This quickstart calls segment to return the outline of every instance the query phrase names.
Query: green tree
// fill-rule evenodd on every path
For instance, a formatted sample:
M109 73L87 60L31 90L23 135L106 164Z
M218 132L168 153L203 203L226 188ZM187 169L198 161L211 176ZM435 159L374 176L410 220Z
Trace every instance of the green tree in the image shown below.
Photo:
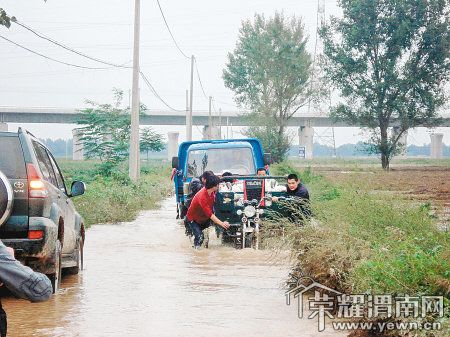
M122 108L123 94L123 90L113 89L114 99L113 104L102 104L89 100L85 102L92 107L81 110L84 117L77 122L80 126L77 130L80 134L80 141L84 147L84 153L87 158L97 158L101 160L100 172L105 175L111 175L118 165L127 159L129 155L129 151L131 131L131 116L129 107ZM140 142L145 142L144 149L159 151L164 147L161 136L149 128L142 133ZM142 103L140 105L140 115L143 115L148 108Z
M332 115L337 119L368 128L371 133L371 150L381 155L382 168L388 169L391 158L399 151L399 140L408 129L421 125L435 125L440 122L436 111L446 102L444 86L449 79L449 52L450 38L448 1L442 0L340 0L339 4L343 11L342 19L334 18L319 32L324 40L325 71L330 80L340 92L342 100L333 110Z
M311 93L309 83L311 71L311 58L306 49L306 40L302 21L294 16L288 20L283 14L277 13L273 18L267 19L262 15L255 15L253 23L249 20L243 22L237 44L233 53L228 53L228 61L223 72L224 85L235 92L235 102L241 107L250 109L252 112L248 117L253 126L247 129L246 135L251 136L272 135L261 138L264 148L272 151L274 160L279 161L283 159L289 147L289 140L286 132L288 121L299 108L307 103Z
M85 102L92 107L81 110L83 117L77 123L83 126L76 129L81 134L80 141L84 147L84 153L87 158L98 158L101 160L103 173L110 174L112 169L128 157L129 149L129 142L131 126L131 120L129 108L124 109L120 107L123 99L123 92L116 89L114 91L114 104L100 104L90 100Z
M149 151L154 151L158 152L164 149L165 145L162 139L162 135L159 134L154 131L149 127L147 128L141 129L140 140L140 151L142 152L146 152L147 156L147 161L149 156Z

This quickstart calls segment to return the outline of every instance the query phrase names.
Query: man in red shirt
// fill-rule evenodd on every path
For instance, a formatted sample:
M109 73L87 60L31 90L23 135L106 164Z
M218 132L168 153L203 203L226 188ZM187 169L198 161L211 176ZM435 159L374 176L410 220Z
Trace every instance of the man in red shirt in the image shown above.
M187 219L188 223L191 228L194 235L194 248L198 249L203 242L204 238L202 231L210 226L211 221L225 229L229 229L229 223L226 221L223 222L214 215L213 210L214 203L220 180L216 175L206 176L205 186L194 196L187 213Z

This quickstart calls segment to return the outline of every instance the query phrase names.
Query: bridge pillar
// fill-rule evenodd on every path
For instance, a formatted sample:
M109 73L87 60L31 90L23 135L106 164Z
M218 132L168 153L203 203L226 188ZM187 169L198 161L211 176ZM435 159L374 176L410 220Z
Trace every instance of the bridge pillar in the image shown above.
M298 130L300 152L303 148L304 150L304 158L307 159L312 159L313 157L313 142L314 130L312 126L300 126Z
M397 147L401 150L400 151L398 155L401 157L406 157L407 153L407 139L408 133L406 130L399 139L397 143ZM399 128L398 127L394 127L394 133L397 133L398 135Z
M0 122L0 131L8 131L8 124L6 123Z
M179 132L168 132L168 156L169 162L172 158L173 157L178 155L178 142Z
M408 133L406 130L400 138L399 141L401 143L402 147L400 154L400 156L405 157L407 156L407 149L408 145L407 141Z
M443 133L434 133L430 135L431 139L431 143L430 154L432 159L439 159L443 158Z
M203 140L214 139L221 139L221 135L220 128L217 126L213 126L205 125L203 129Z
M73 138L73 160L84 160L84 144L80 141L81 136L80 132L76 129L74 129L72 130Z

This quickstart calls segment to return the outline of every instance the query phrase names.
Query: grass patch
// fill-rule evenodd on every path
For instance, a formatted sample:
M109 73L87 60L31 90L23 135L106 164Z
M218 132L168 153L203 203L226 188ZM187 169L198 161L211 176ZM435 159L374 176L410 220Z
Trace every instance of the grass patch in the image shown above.
M84 218L86 227L100 223L115 223L125 221L129 221L134 220L140 210L151 209L155 208L161 200L168 196L172 191L170 179L170 166L158 160L141 165L141 179L136 183L131 182L124 168L116 171L109 177L103 177L97 170L97 162L93 161L84 161L80 162L70 161L61 161L60 166L66 179L66 185L75 180L80 180L86 182L86 193L82 196L73 198L76 209Z

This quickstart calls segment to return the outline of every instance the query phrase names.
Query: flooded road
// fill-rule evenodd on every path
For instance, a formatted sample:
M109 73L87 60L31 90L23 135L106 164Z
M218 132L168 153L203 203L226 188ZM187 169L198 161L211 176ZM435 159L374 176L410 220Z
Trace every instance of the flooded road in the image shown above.
M85 269L80 275L64 277L61 292L46 303L32 303L11 298L4 299L3 304L9 316L9 336L84 336L88 337L105 336L228 336L335 336L330 329L318 334L316 320L298 319L296 306L287 306L282 285L288 273L288 267L281 257L275 257L268 251L242 250L210 244L210 248L197 251L192 249L182 227L175 219L175 202L170 199L164 201L160 210L142 212L136 221L117 225L99 225L92 228L86 233L85 256Z

